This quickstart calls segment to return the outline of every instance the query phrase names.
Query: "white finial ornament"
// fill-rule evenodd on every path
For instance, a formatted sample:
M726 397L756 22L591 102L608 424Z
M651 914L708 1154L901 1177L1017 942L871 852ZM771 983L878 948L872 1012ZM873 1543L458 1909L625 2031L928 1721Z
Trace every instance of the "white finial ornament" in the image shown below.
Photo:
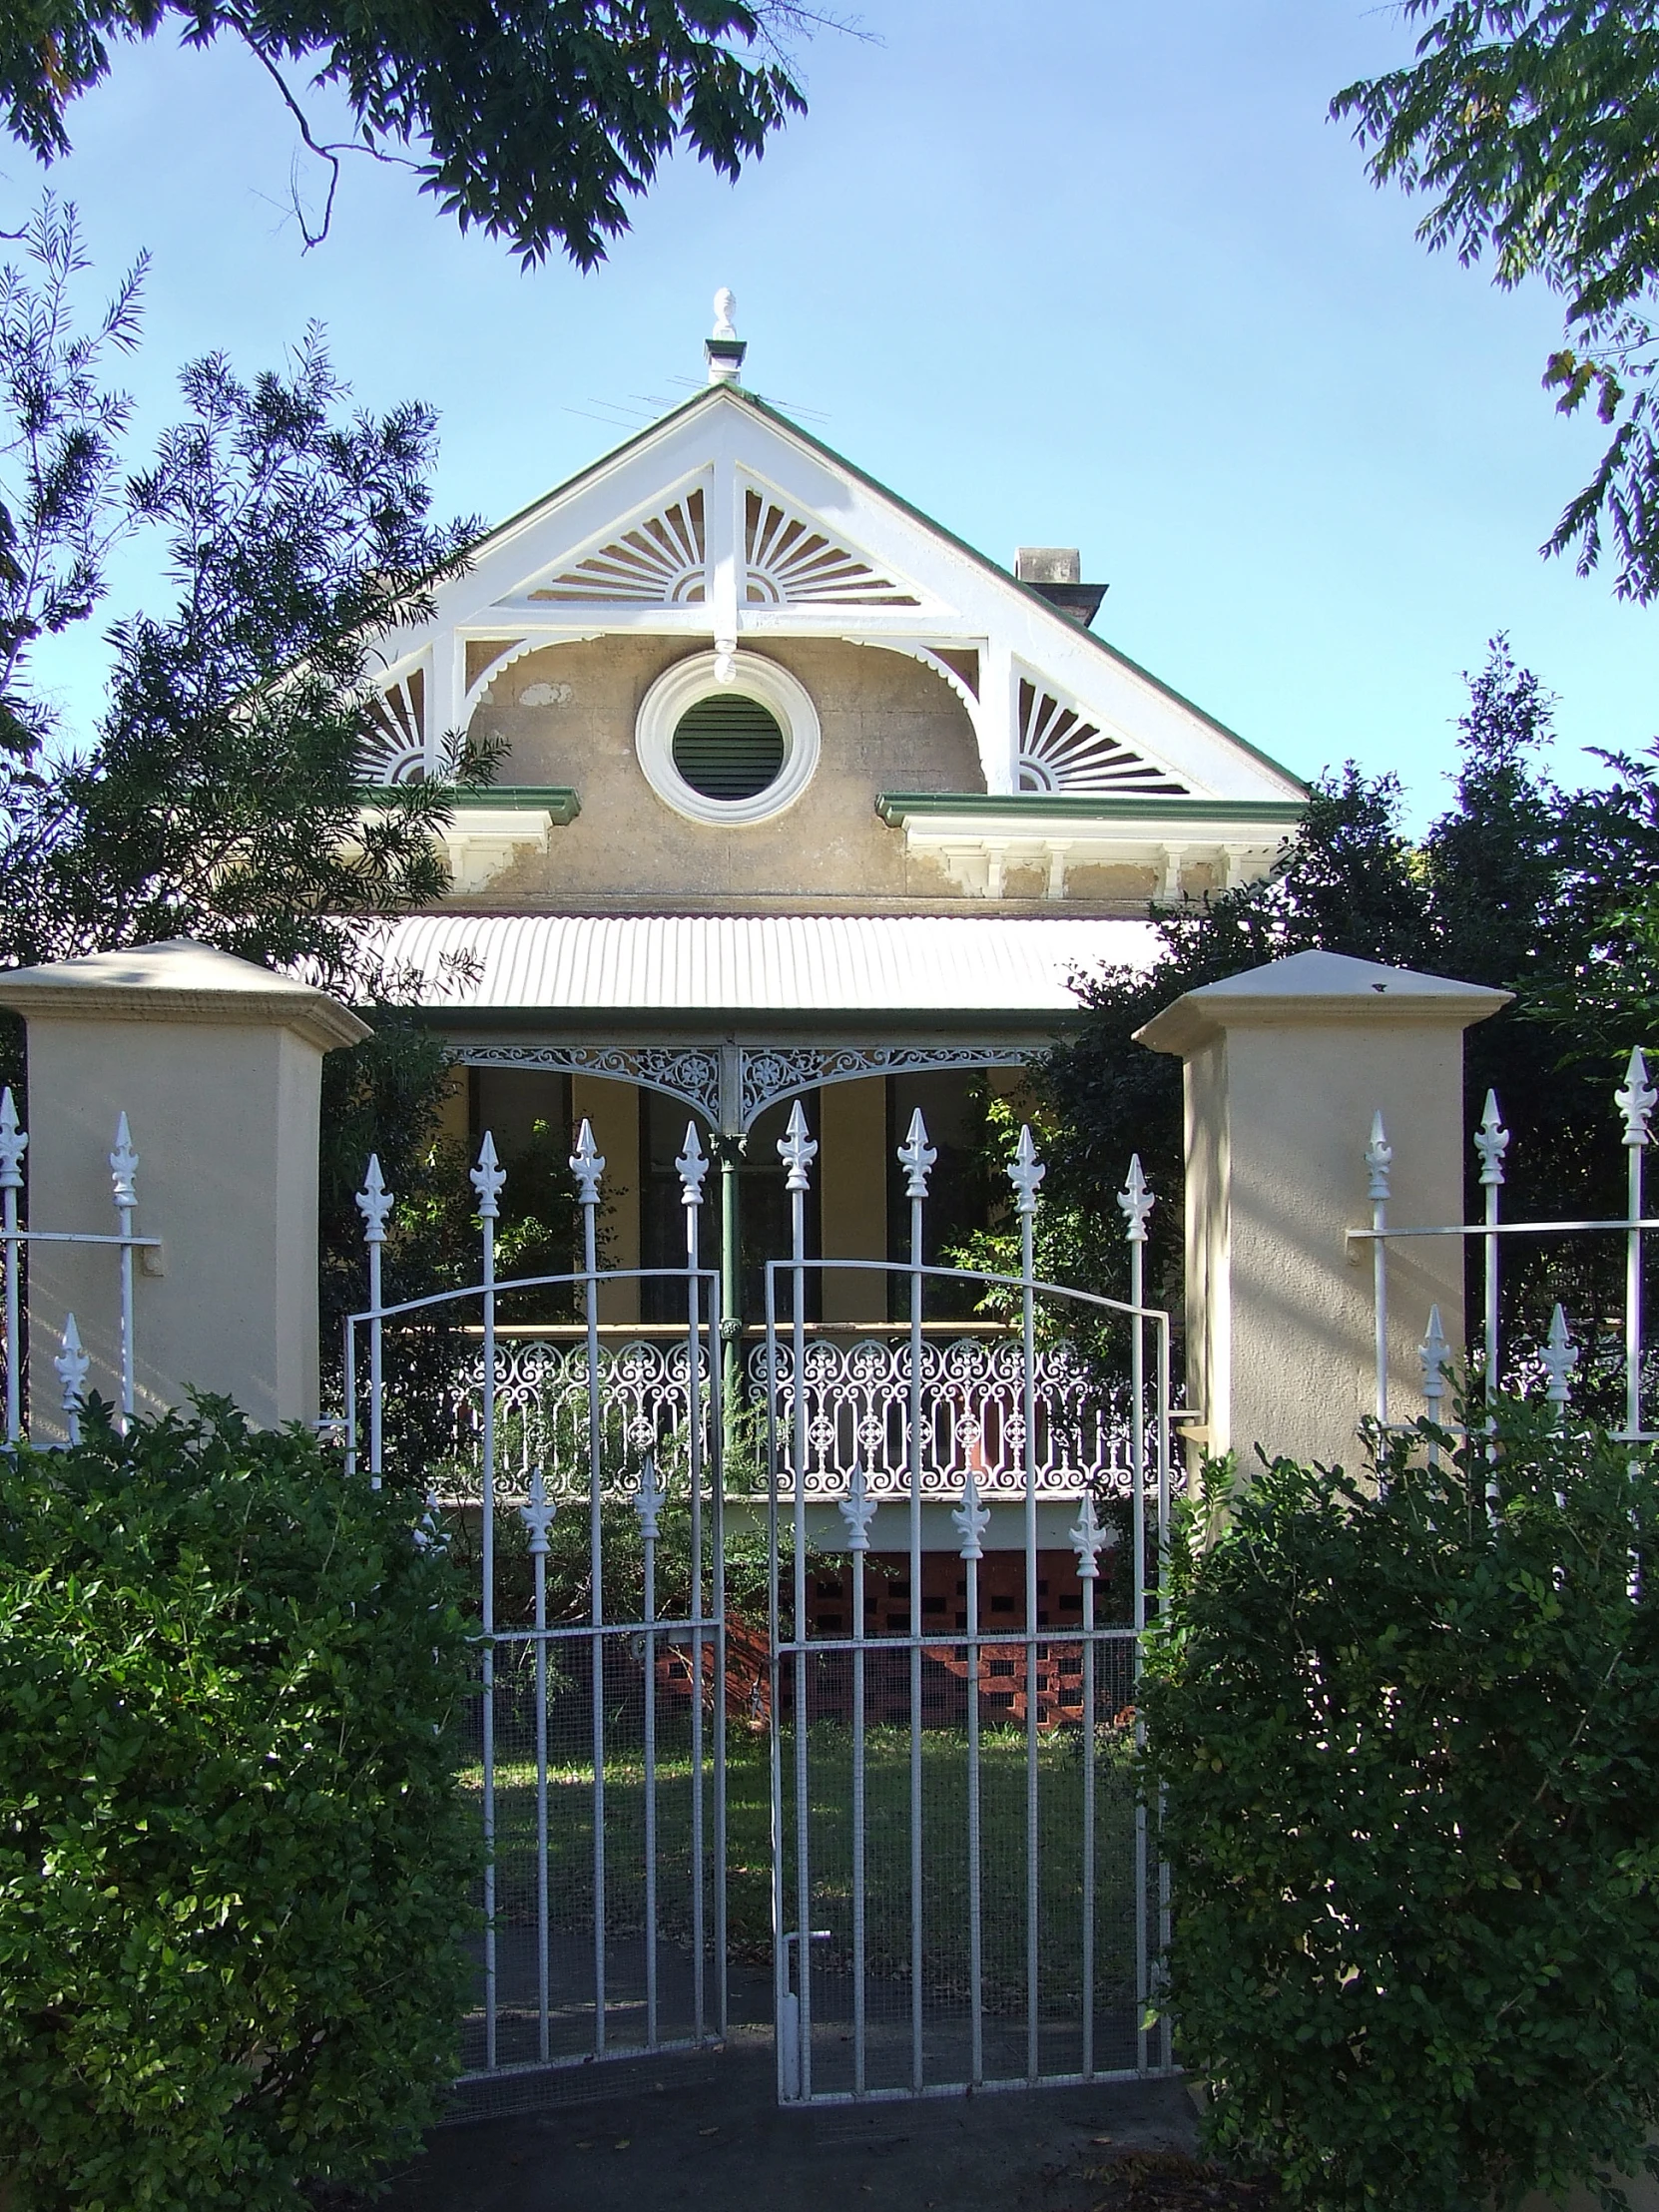
M717 340L734 340L738 335L735 325L737 306L735 294L731 288L722 286L716 293L713 301L715 321L711 335Z
M925 1199L928 1195L928 1178L937 1158L936 1149L928 1143L922 1112L918 1108L913 1111L905 1142L897 1151L897 1158L906 1175L906 1195L912 1199Z
M1007 1174L1014 1191L1016 1212L1022 1217L1034 1215L1037 1202L1036 1193L1046 1173L1045 1166L1038 1160L1029 1124L1022 1124L1014 1159L1008 1166Z
M1640 1047L1632 1048L1627 1066L1625 1086L1615 1094L1615 1102L1624 1114L1626 1124L1624 1142L1628 1148L1644 1147L1650 1142L1649 1121L1655 1104L1659 1102L1659 1092L1648 1082L1645 1057Z
M425 1494L424 1511L411 1536L415 1548L423 1553L429 1550L446 1550L450 1542L450 1532L440 1530L438 1520L439 1498L435 1488L429 1487Z
M951 1510L951 1518L959 1533L959 1556L965 1561L983 1559L982 1537L990 1521L990 1509L979 1502L973 1469L970 1465L963 1476L963 1504Z
M1078 1573L1081 1580L1098 1579L1098 1555L1101 1550L1115 1548L1119 1539L1117 1527L1109 1523L1103 1524L1097 1519L1092 1493L1085 1492L1080 1507L1078 1520L1068 1532L1068 1541L1078 1556Z
M549 1548L548 1533L557 1511L556 1501L548 1498L543 1467L538 1465L533 1472L528 1502L518 1508L519 1514L529 1533L531 1556L545 1555Z
M505 1171L500 1168L492 1134L485 1131L476 1167L469 1171L469 1179L478 1195L478 1212L481 1219L490 1221L499 1217L498 1197L506 1181Z
M59 1352L52 1362L61 1383L63 1408L68 1420L70 1441L76 1443L80 1442L79 1410L91 1362L81 1343L75 1316L72 1312L67 1314Z
M846 1525L848 1533L847 1550L855 1554L867 1553L869 1547L869 1526L876 1510L876 1500L867 1494L861 1461L855 1459L849 1476L849 1493L847 1499L838 1502L838 1510Z
M1127 1240L1133 1244L1146 1243L1148 1236L1147 1219L1155 1203L1154 1197L1147 1185L1138 1154L1132 1156L1125 1187L1118 1195L1117 1202L1125 1218Z
M21 1164L30 1140L18 1123L12 1090L7 1086L0 1094L0 1189L21 1189L23 1185Z
M606 1165L605 1158L597 1153L590 1122L584 1117L579 1128L576 1145L569 1161L570 1169L577 1183L580 1202L585 1205L599 1203L600 1184Z
M133 1150L127 1114L123 1111L119 1116L115 1146L108 1158L112 1177L114 1204L118 1210L126 1210L137 1206L135 1179L141 1157Z
M1386 1139L1380 1110L1374 1116L1370 1142L1367 1149L1366 1160L1370 1178L1368 1196L1375 1202L1386 1201L1390 1195L1390 1176L1392 1150Z
M809 1169L819 1150L818 1142L810 1138L801 1102L798 1098L793 1105L785 1137L778 1142L779 1154L787 1170L787 1191L806 1193L810 1188Z
M658 1471L654 1453L646 1452L642 1463L639 1487L633 1502L644 1539L655 1542L659 1535L659 1521L667 1496L666 1488Z
M1444 1333L1438 1304L1433 1304L1430 1309L1426 1334L1419 1350L1422 1378L1423 1394L1429 1408L1429 1417L1438 1422L1440 1405L1445 1389L1445 1379L1450 1359L1450 1347Z
M688 1121L685 1144L675 1163L681 1178L683 1190L683 1205L694 1209L701 1204L704 1182L708 1172L709 1162L701 1146L695 1123Z
M1570 1378L1580 1359L1579 1349L1570 1340L1562 1306L1558 1303L1554 1307L1547 1343L1540 1358L1547 1380L1545 1395L1548 1402L1563 1405L1568 1402Z
M1510 1134L1502 1124L1494 1091L1488 1088L1480 1124L1472 1140L1481 1162L1479 1181L1483 1188L1501 1186L1504 1181L1503 1159L1510 1141Z
M370 1155L363 1187L356 1196L355 1202L365 1221L364 1240L371 1245L383 1243L387 1218L394 1203L394 1194L385 1189L377 1155Z

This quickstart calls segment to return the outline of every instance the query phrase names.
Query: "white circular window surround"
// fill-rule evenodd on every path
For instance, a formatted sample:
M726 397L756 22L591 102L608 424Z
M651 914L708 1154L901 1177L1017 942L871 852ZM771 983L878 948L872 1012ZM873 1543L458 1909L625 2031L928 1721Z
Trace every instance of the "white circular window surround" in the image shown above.
M822 731L811 697L799 681L775 662L740 650L733 658L734 674L723 684L717 674L717 655L712 649L676 663L654 682L642 702L636 722L636 749L642 770L656 795L681 816L704 825L731 827L764 823L784 813L803 794L818 765ZM692 786L675 763L675 739L685 715L698 704L730 694L758 702L776 723L783 740L782 763L765 787L741 798L718 798Z

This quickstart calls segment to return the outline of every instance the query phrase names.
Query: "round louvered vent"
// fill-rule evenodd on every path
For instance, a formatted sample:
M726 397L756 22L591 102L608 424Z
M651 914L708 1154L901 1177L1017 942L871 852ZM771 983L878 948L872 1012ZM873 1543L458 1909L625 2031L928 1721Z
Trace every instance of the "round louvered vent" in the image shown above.
M643 697L636 717L635 744L641 771L658 798L684 819L728 831L772 821L797 802L810 784L820 757L822 731L813 701L798 679L764 654L726 648L692 653L663 671Z
M684 783L706 799L726 804L750 800L767 791L783 770L787 749L786 737L775 715L759 700L725 689L696 701L678 721L672 743L672 761Z

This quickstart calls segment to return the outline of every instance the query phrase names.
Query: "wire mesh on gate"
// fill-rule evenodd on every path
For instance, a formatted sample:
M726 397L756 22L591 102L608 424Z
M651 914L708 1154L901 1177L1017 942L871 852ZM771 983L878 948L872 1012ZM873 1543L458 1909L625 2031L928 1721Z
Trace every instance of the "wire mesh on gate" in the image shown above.
M345 1322L346 1466L356 1471L365 1410L367 1479L385 1478L386 1331L475 1308L479 1325L475 1419L459 1428L456 1457L434 1471L418 1541L449 1543L470 1554L477 1569L477 1691L457 1751L462 1785L475 1796L483 1848L475 2004L464 2026L463 2089L499 2098L517 2082L593 2064L703 2048L725 2035L727 2021L726 1789L725 1635L718 1274L701 1265L699 1219L708 1164L692 1127L679 1163L686 1221L686 1262L680 1269L600 1270L596 1228L605 1164L584 1121L571 1158L583 1221L582 1266L568 1275L498 1280L495 1238L505 1174L487 1133L471 1176L480 1220L480 1281L465 1288L383 1305L379 1257L394 1200L372 1158L359 1197L368 1261L370 1304ZM675 1374L684 1392L678 1420L608 1427L598 1315L604 1285L645 1280L680 1284L686 1322ZM552 1287L575 1289L585 1320L579 1379L546 1423L529 1417L522 1376L497 1336L502 1303ZM366 1387L358 1407L359 1337L366 1338Z
M909 1327L902 1419L895 1429L889 1397L865 1435L886 1457L873 1470L814 1401L806 1317L810 1273L891 1273L886 1263L807 1259L806 1202L816 1147L798 1103L780 1147L792 1209L793 1256L768 1265L765 1400L768 1428L774 1922L779 2093L784 2101L826 2102L1095 2079L1168 2067L1168 2023L1149 2026L1168 1919L1154 1836L1130 1774L1139 1640L1167 1535L1171 1472L1168 1317L1144 1305L1144 1245L1151 1198L1136 1161L1121 1200L1131 1252L1131 1299L1117 1303L1035 1280L1032 1230L1043 1169L1026 1129L1009 1172L1022 1235L1019 1277L924 1266L924 1208L935 1154L918 1111L898 1152L910 1208ZM1080 1618L1062 1628L1045 1613L1041 1517L1061 1486L1039 1484L1039 1299L1121 1322L1128 1346L1126 1454L1072 1467L1065 1548L1076 1561ZM929 1396L942 1382L922 1340L927 1285L945 1280L1018 1294L1017 1400L987 1424L968 1401L943 1425ZM980 1599L997 1504L1020 1513L1019 1619L986 1621ZM963 1601L959 1616L930 1627L923 1613L926 1515L947 1516ZM1100 1558L1120 1534L1104 1491L1127 1492L1131 1592L1125 1621L1097 1617ZM872 1624L872 1562L900 1546L880 1543L881 1516L901 1516L907 1607ZM847 1559L828 1587L851 1609L828 1634L814 1604L820 1559ZM1062 1726L1064 1689L1074 1693L1077 1728Z

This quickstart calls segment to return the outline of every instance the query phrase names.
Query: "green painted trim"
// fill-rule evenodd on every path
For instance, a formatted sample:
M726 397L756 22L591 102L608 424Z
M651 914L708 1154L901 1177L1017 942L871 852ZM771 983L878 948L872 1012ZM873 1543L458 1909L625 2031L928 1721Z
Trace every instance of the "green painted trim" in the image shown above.
M570 824L580 812L579 793L571 787L500 786L445 794L445 804L458 817L470 811L491 810L546 813L556 827ZM360 806L373 807L393 791L425 789L421 786L359 785L357 795Z
M1301 820L1306 811L1304 802L1241 801L1141 798L1108 798L1083 795L1030 794L1006 795L922 793L881 793L875 800L876 813L890 826L899 827L909 820L965 815L990 820L1057 820L1076 823L1102 821L1129 823L1174 818L1197 825L1204 822L1282 824L1289 828Z
M579 793L572 787L497 786L456 794L452 802L458 814L480 809L547 812L556 826L567 826L580 812Z
M750 408L873 491L1057 622L1174 702L1305 794L1309 785L1273 757L1090 630L1077 625L1031 587L755 393L740 386L722 383L702 390L474 540L466 550L471 557L554 501L579 489L583 484L697 409L723 398Z

